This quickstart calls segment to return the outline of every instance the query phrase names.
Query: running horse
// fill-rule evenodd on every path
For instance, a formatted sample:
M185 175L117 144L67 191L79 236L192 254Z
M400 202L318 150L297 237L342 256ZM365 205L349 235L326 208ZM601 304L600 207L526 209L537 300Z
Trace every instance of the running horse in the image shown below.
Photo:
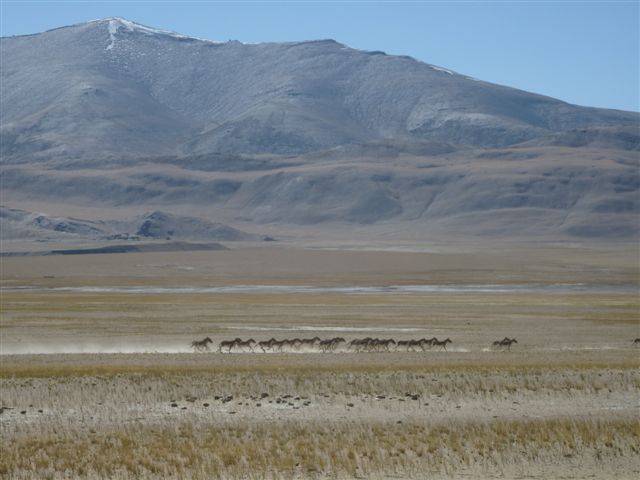
M251 352L255 351L253 350L254 346L258 343L253 339L250 339L245 341L239 340L241 341L236 341L235 346L241 350L242 350L246 347L248 347Z
M196 340L191 343L191 347L195 349L197 351L202 351L209 350L208 345L209 343L213 343L212 339L209 337L207 337L202 340Z
M507 347L507 350L510 350L512 344L514 343L518 343L516 339L514 338L511 339L507 337L503 338L505 339L494 341L492 346Z
M220 342L218 350L221 353L223 348L227 348L227 353L230 353L233 347L234 348L239 342L243 342L242 341L241 339L237 337L236 339L232 340L224 340Z
M443 348L446 352L446 347L447 343L452 343L452 341L450 338L446 338L446 339L441 341L434 337L431 341L431 344L434 346L440 347L441 351Z

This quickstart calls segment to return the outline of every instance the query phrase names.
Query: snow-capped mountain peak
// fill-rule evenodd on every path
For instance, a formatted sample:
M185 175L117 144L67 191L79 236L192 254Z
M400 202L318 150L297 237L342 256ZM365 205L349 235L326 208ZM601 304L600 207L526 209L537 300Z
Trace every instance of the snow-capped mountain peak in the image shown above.
M170 36L177 39L194 40L212 43L224 43L195 37L187 36L173 31L154 28L132 21L122 17L111 17L93 21L96 23L103 23L107 25L110 43L106 47L107 50L112 50L115 44L117 33L121 28L129 32L135 32L150 35Z

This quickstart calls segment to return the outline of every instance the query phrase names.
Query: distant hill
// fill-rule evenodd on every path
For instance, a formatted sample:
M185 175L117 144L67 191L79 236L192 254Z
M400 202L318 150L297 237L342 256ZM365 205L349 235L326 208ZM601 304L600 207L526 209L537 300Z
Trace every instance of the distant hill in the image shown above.
M586 128L569 130L547 136L534 139L524 143L523 145L536 146L551 145L556 146L579 147L588 147L602 149L613 149L635 151L640 151L640 130L636 124L631 126L615 126Z
M2 207L0 205L0 239L5 240L21 239L76 240L180 240L255 241L274 240L270 237L253 234L219 223L198 218L157 211L138 216L128 220L90 220L55 216Z
M184 238L203 240L206 239L212 239L228 241L237 241L241 240L250 241L254 241L264 239L262 237L245 232L228 226L221 223L213 223L198 218L171 214L165 212L157 211L145 215L136 221L139 225L136 231L136 235L147 238L161 239Z
M209 243L203 244L184 242L166 242L164 243L151 243L131 244L109 245L101 247L87 248L76 248L36 251L0 252L0 256L9 257L57 256L58 255L85 255L128 253L169 252L202 251L212 251L227 250L227 248L218 243Z

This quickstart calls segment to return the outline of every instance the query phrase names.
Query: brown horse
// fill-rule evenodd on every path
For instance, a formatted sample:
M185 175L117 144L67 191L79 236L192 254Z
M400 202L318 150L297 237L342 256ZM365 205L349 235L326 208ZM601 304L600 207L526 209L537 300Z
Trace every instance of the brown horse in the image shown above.
M223 348L227 348L227 353L230 353L233 347L234 348L239 342L243 341L239 338L237 338L233 340L224 340L220 342L218 351L221 352Z
M345 339L341 337L335 337L330 339L325 340L321 340L318 345L320 349L324 354L330 351L334 351L341 343L346 343Z
M352 348L359 352L364 349L368 349L370 344L374 339L373 340L370 336L362 339L353 339L353 340L349 342L347 348L351 349Z
M515 338L511 339L507 337L503 338L505 339L494 341L492 345L495 346L503 347L507 347L507 350L510 350L511 345L514 343L518 343L516 339Z
M434 341L438 341L436 337L433 337L429 339L423 338L419 340L419 346L421 347L422 351L426 351L426 347L430 348L434 346Z
M274 350L276 347L278 351L281 352L290 348L294 347L294 340L288 339L284 339L279 341L274 344Z
M209 343L213 343L213 341L208 337L207 337L202 340L198 340L194 341L191 343L191 347L195 349L196 351L200 351L209 350L208 345Z
M390 351L391 346L396 346L396 342L394 339L390 338L388 339L376 339L375 343L372 347L377 351L386 351L386 352Z
M273 336L270 340L262 341L258 342L258 346L262 349L263 352L266 352L268 349L272 351L274 344L278 342L277 341Z
M314 347L322 340L318 337L316 336L312 338L306 338L301 340L300 346Z
M446 338L446 339L441 341L434 337L431 342L433 346L437 346L446 351L446 347L447 343L452 343L452 341L450 338Z
M250 339L245 341L239 340L241 341L236 341L235 347L242 349L246 347L248 347L251 352L253 352L253 348L256 344L256 342L254 339Z

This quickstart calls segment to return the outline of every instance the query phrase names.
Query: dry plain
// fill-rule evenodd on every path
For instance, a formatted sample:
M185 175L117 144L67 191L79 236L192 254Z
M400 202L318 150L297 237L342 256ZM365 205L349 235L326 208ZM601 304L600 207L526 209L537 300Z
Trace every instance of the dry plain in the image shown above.
M640 474L640 350L631 343L640 330L636 247L559 245L539 247L437 245L428 251L389 251L378 245L366 251L289 248L240 248L228 251L1 258L2 274L0 385L1 478L635 478ZM285 348L282 352L239 350L217 353L218 341L235 338L314 338L452 338L446 350L434 348L357 353L343 346L327 354L313 348ZM189 342L209 335L215 343L210 352L193 352ZM491 345L493 341L508 336L518 339L509 352Z

